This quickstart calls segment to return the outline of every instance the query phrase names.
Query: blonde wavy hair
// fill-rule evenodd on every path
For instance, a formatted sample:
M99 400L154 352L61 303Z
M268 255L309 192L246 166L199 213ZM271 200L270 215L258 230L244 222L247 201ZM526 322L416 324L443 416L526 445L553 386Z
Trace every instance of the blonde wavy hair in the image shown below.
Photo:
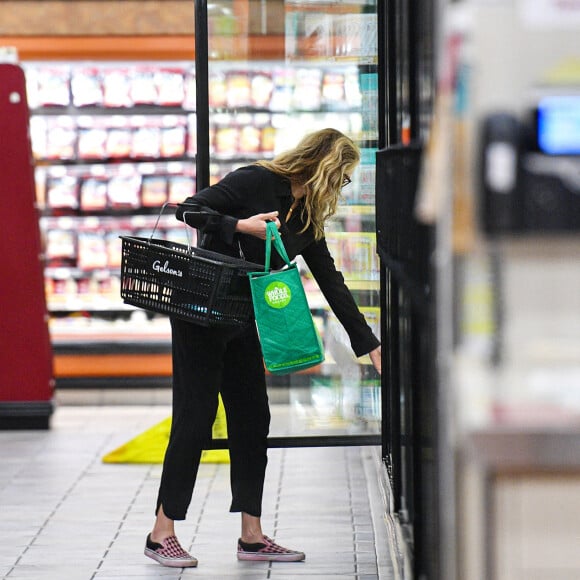
M307 135L292 149L278 155L272 160L257 161L257 164L285 177L289 178L291 182L305 187L305 192L302 215L305 225L302 232L312 226L316 240L320 240L324 235L324 222L336 213L343 183L346 175L350 175L360 161L360 151L354 142L340 131L331 128L327 128Z

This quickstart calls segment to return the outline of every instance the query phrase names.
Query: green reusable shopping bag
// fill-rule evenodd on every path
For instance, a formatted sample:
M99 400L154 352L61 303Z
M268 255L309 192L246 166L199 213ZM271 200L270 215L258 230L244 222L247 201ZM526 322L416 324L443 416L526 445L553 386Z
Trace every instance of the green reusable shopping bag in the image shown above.
M267 225L265 270L249 273L251 291L257 327L266 368L273 374L285 374L309 368L324 361L324 353L322 343L312 317L296 262L290 262L279 233L274 223L270 221ZM270 263L272 240L275 248L287 264L282 270L270 271Z

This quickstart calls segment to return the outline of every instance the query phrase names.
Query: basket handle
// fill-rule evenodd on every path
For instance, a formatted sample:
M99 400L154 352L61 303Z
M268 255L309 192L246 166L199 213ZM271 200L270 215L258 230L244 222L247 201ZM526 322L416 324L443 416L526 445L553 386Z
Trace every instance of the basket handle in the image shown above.
M180 205L175 203L169 202L165 202L161 207L160 211L155 222L153 229L150 236L149 240L150 244L152 240L158 226L160 220L167 206L175 207L176 209ZM184 225L186 234L188 250L191 250L191 242L187 223L184 220ZM186 213L196 213L194 212L183 212Z
M200 238L198 233L198 247L204 248L204 242L206 234L205 227L197 227L189 225L186 218L187 215L198 216L206 216L208 215L219 216L223 215L210 208L205 208L201 211L190 211L183 209L182 215L184 224L196 230L202 234ZM239 256L242 260L246 259L243 251L239 237L238 236L237 241ZM184 208L191 204L181 203L176 205L179 207Z
M172 206L177 207L177 204L168 202L165 202L161 207L160 211L158 215L152 231L152 233L150 237L150 241L152 239L158 226L161 217L164 211L167 206Z

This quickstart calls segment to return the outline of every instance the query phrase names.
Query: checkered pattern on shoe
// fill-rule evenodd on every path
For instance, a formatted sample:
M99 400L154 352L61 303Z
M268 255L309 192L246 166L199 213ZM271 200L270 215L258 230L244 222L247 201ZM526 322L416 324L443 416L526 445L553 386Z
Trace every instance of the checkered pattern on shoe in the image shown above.
M257 543L246 543L239 539L237 557L240 560L263 561L301 561L305 559L305 553L288 549L277 544L267 536L263 536L263 542Z
M153 559L162 565L170 567L193 567L197 566L197 559L193 557L183 549L175 536L168 537L160 543L151 541L151 535L149 534L146 541L146 546L144 552L145 555Z

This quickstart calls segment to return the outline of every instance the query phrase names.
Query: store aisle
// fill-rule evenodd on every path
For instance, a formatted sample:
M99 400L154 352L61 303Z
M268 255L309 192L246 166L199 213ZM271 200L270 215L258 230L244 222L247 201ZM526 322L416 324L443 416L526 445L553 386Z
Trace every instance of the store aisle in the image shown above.
M122 578L195 578L212 579L241 578L362 579L395 578L381 524L382 503L375 480L376 450L371 448L270 449L263 519L265 531L285 545L306 551L305 563L262 563L238 562L234 555L239 531L239 515L229 513L229 464L202 464L197 487L186 521L178 523L177 532L182 544L200 560L199 568L186 570L163 568L143 555L144 540L151 524L161 466L104 464L101 457L168 416L169 408L164 405L143 406L62 406L57 409L49 432L0 431L0 577L12 580L118 580Z

